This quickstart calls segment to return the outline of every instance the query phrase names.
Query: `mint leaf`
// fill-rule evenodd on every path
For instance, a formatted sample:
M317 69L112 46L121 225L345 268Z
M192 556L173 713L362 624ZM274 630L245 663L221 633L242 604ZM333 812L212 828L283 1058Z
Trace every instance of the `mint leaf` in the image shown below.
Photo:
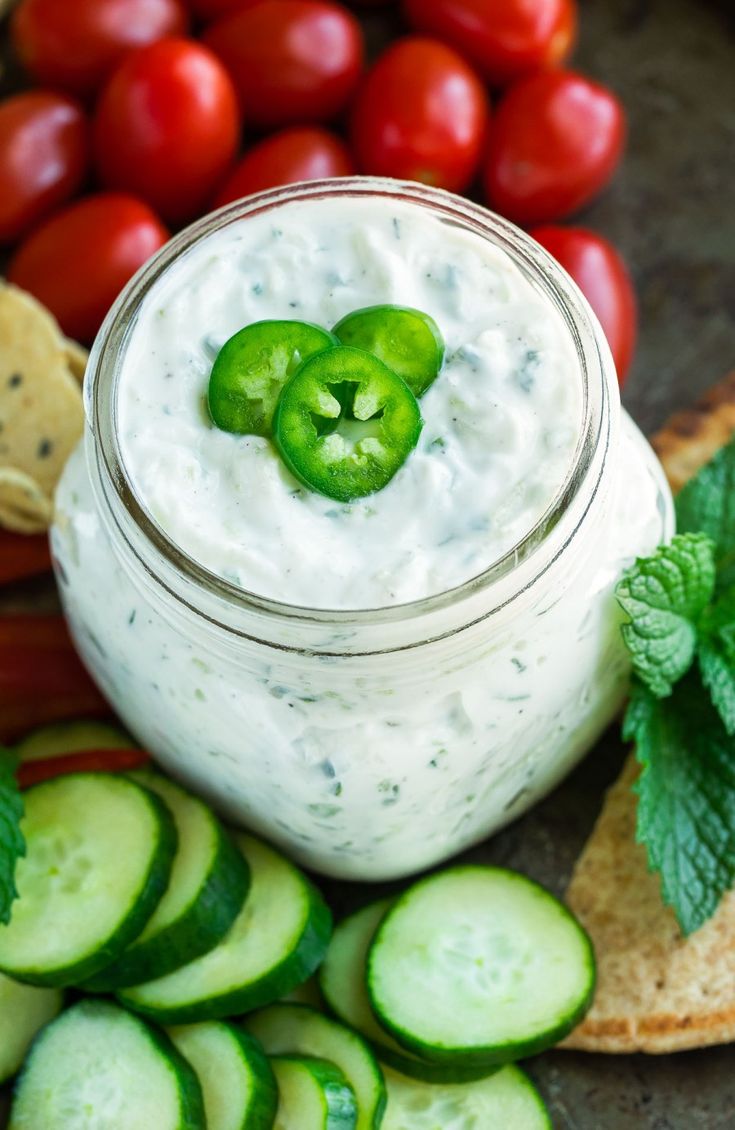
M25 842L20 827L23 810L22 798L15 777L16 758L9 751L0 749L0 923L6 924L10 922L12 904L17 895L15 880L16 865L18 858L25 854Z
M722 592L735 585L735 439L720 450L681 491L676 500L677 529L680 533L699 532L707 534L715 544L715 553L718 591Z
M672 906L684 935L698 929L716 910L723 894L735 884L735 440L731 441L682 489L676 502L678 537L650 558L638 562L621 580L615 594L630 620L622 628L636 674L623 729L624 738L634 739L642 772L636 788L639 797L636 838L646 846L650 868L660 873L664 901Z
M616 587L615 596L630 620L621 627L623 638L630 652L634 671L657 697L670 695L673 686L691 667L697 644L697 621L712 597L715 585L714 547L709 537L692 533L675 536L669 545L661 546L652 556L640 559L625 573Z
M706 610L700 620L698 656L700 671L705 685L729 735L735 735L735 588L731 588L716 601L714 605Z
M635 787L638 794L637 840L646 846L650 868L661 873L663 900L672 907L685 936L699 928L716 910L722 896L735 883L735 740L728 736L695 667L677 686L674 696L658 701L640 681L634 680L632 695L624 721L624 737L635 742L637 759L644 768Z

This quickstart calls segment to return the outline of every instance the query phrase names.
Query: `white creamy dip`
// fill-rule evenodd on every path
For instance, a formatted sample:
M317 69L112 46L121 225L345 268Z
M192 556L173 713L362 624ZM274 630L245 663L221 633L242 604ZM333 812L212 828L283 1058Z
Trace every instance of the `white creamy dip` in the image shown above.
M472 844L523 812L569 770L621 708L630 675L613 588L623 569L673 532L673 504L659 465L639 431L620 410L612 359L580 296L518 233L500 228L478 207L454 199L451 210L472 232L438 218L451 198L421 187L363 180L355 183L370 199L347 199L344 187L295 186L284 193L290 200L196 240L137 298L134 289L94 352L88 397L93 422L60 483L52 542L62 598L79 650L125 723L166 768L214 800L229 817L262 833L317 870L358 880L387 879L421 870ZM213 355L226 338L250 320L291 315L330 326L354 307L388 302L413 305L434 316L448 343L448 363L420 404L426 423L419 447L385 490L348 507L331 502L292 480L268 441L219 433L209 421L203 402ZM112 451L116 406L126 476L149 514L191 558L260 595L338 611L307 614L227 591L162 547L132 504ZM581 451L588 460L539 536L485 580L432 602L400 606L469 579L510 550L549 509ZM536 279L532 284L498 245L501 237ZM556 308L563 301L575 340ZM585 381L590 412L582 420ZM398 205L383 192L415 201Z
M500 248L491 248L478 236L441 222L432 213L392 201L364 199L297 204L228 226L189 250L146 296L120 372L119 425L125 467L142 502L169 537L203 565L247 591L304 607L370 608L416 600L452 588L478 574L510 550L540 519L568 475L580 430L582 407L573 340L561 317ZM309 491L288 472L271 440L219 431L209 419L205 398L215 351L242 326L266 318L295 318L329 327L359 307L384 303L413 306L433 316L446 340L446 365L419 404L425 422L418 446L385 489L349 505Z

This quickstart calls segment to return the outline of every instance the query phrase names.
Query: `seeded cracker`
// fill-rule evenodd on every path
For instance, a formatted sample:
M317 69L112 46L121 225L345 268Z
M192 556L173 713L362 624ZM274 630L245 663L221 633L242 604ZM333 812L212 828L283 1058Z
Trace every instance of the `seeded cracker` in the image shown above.
M39 303L16 288L0 282L0 523L21 532L46 528L51 518L53 492L68 457L82 434L83 412L80 388L69 369L65 342L54 319Z
M566 900L592 937L598 964L598 986L592 1010L560 1047L607 1053L664 1053L735 1041L735 891L726 895L713 917L686 939L682 936L672 910L662 902L659 876L648 871L645 848L635 842L636 798L631 789L639 768L631 754L620 777L607 794L601 814L576 865ZM653 441L673 489L680 489L735 432L735 372L712 389L693 409L675 415Z
M0 525L19 533L33 534L45 531L51 523L53 509L51 499L45 495L38 485L30 476L13 468L0 467Z
M64 349L67 366L74 377L81 385L83 382L88 362L89 354L85 348L76 342L70 339L64 339Z

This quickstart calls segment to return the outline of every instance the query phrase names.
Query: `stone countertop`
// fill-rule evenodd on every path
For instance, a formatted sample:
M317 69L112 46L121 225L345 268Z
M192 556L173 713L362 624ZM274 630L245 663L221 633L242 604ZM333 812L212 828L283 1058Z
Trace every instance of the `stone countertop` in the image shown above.
M619 246L629 261L639 292L642 327L638 355L624 394L625 405L646 433L655 430L670 412L688 404L735 364L735 3L731 0L582 0L581 41L574 65L618 90L631 118L628 157L609 192L574 221L600 230ZM735 1077L731 1047L660 1057L611 1057L557 1051L537 1058L529 1066L548 1102L555 1130L727 1130L735 1126ZM556 792L522 820L470 855L522 869L561 894L600 806L603 790L616 776L624 751L612 732ZM389 11L364 17L371 45L378 48L400 23ZM16 600L39 607L50 599L45 587L30 583L16 592ZM329 894L337 908L352 901L355 890L330 884Z

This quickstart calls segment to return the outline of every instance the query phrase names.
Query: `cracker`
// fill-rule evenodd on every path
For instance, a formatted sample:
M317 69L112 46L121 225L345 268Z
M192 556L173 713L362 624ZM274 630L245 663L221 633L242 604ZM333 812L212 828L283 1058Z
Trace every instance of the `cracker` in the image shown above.
M672 910L662 902L659 876L648 871L645 848L635 842L636 798L631 788L639 767L630 755L620 777L607 794L601 814L576 865L566 901L589 932L597 955L598 983L592 1010L560 1047L598 1052L623 1053L664 1053L735 1041L735 891L725 896L714 916L691 936L683 938ZM735 374L729 375L690 410L674 415L653 441L673 489L677 490L735 434Z
M45 531L50 524L53 512L52 502L32 477L14 468L0 467L0 525L17 533L31 534Z
M50 500L67 459L82 434L84 419L80 388L69 371L64 341L54 320L44 308L29 296L9 285L0 285L0 468L12 468L30 477Z
M81 385L83 382L89 358L89 352L81 345L70 339L64 339L64 350L67 366L72 375Z

